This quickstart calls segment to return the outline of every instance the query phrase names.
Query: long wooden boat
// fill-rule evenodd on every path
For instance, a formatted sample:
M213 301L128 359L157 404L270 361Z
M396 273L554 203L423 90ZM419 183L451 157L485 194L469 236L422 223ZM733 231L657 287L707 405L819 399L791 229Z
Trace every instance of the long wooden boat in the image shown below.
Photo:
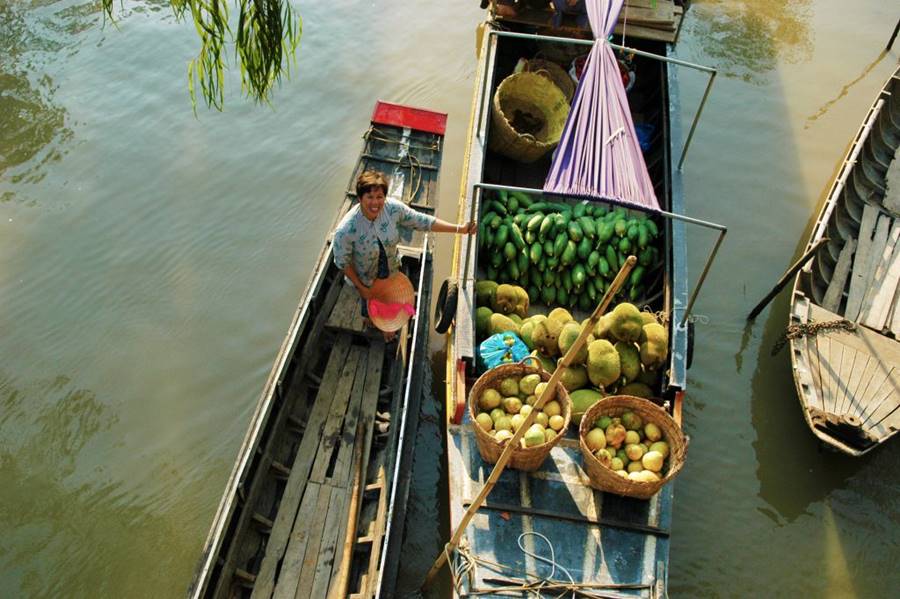
M853 456L862 455L900 431L900 312L897 308L900 271L900 160L896 159L900 138L900 71L899 67L881 89L852 141L815 224L807 248L824 243L795 278L789 319L794 332L790 341L791 359L796 389L808 425L818 438L830 446Z
M652 499L645 501L603 493L588 486L575 431L570 430L538 471L527 474L507 469L464 533L460 550L450 557L454 596L519 596L514 589L526 581L549 577L560 583L574 582L585 596L622 597L666 597L674 484L666 484ZM544 54L553 45L572 52L575 42L530 35L535 29L507 18L502 24L487 22L483 29L461 196L460 218L466 218L477 207L479 184L535 189L542 187L550 166L550 156L531 164L521 164L489 150L491 101L498 84L511 73L519 58ZM473 499L479 494L492 468L480 458L466 405L467 392L476 378L475 281L487 277L478 260L477 243L457 242L453 258L454 280L459 282L455 324L447 336L446 386L450 529L456 530ZM634 59L636 82L628 97L634 120L648 125L655 132L644 155L661 208L676 213L684 212L681 175L673 166L674 140L681 139L673 73L666 63L637 55ZM659 224L664 231L664 263L658 274L656 293L641 303L668 315L670 348L664 380L656 390L659 402L680 422L690 350L688 327L679 324L688 302L685 223L661 218ZM669 47L661 41L628 39L629 46L666 57ZM552 545L553 565L548 565L552 550L531 533L542 533ZM537 305L537 311L546 313L552 306ZM564 591L557 589L548 596L557 596Z
M374 597L383 586L393 588L402 533L423 382L422 369L430 366L426 354L432 268L432 235L410 231L400 248L401 266L416 288L416 315L396 342L385 344L381 334L362 325L358 295L334 264L329 234L260 397L211 528L189 593L192 598ZM388 196L432 214L437 198L437 184L447 115L378 101L335 225L357 202L354 184L359 173L370 168L388 174L391 184ZM376 427L377 413L389 412L390 425L385 434Z

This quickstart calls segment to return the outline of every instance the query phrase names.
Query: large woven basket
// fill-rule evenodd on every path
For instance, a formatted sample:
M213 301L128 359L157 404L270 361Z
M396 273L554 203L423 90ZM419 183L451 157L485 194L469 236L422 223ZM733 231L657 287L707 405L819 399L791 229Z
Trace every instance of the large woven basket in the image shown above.
M552 61L539 58L525 60L525 66L524 70L527 72L533 72L546 77L559 87L563 94L570 105L574 96L575 88L575 84L568 72L560 65Z
M563 92L548 78L533 72L521 72L510 75L501 82L493 96L492 125L489 143L490 149L520 162L529 163L538 160L556 147L560 139L569 111L569 105ZM530 130L520 130L527 121Z
M648 400L632 396L619 395L603 398L588 409L582 418L579 430L579 439L584 468L588 475L591 486L602 491L640 499L649 499L665 484L673 479L683 467L686 457L688 441L681 428L665 410ZM613 417L620 415L626 411L630 411L640 416L644 423L651 422L658 426L669 444L668 466L665 474L659 481L649 482L638 482L621 477L601 463L586 445L585 436L591 429L596 419L605 415Z
M541 368L527 366L521 363L498 366L482 374L470 390L468 402L470 415L480 454L485 462L492 464L497 462L505 446L483 429L475 420L478 413L477 402L483 391L489 388L499 389L501 379L511 376L523 376L534 373L540 374L543 381L548 381L551 375ZM555 399L560 403L564 420L564 426L551 441L528 448L518 447L513 450L508 463L508 467L522 471L534 471L540 467L554 446L563 438L571 420L571 404L568 393L561 383L557 383Z

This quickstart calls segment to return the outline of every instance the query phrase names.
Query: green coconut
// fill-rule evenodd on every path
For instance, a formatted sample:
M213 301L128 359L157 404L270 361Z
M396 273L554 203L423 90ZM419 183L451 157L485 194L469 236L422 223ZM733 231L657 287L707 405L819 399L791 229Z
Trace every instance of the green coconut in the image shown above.
M641 372L641 363L640 354L638 348L634 343L619 341L614 346L620 357L621 373L627 383L635 380Z
M475 282L476 305L489 307L493 305L496 292L498 285L495 281L487 280L483 280Z
M653 392L649 386L640 382L632 382L622 387L618 392L623 395L629 395L642 398L649 399L653 397Z
M559 379L567 391L571 392L582 388L586 386L588 382L588 377L587 372L584 366L574 364L568 367L563 368Z
M603 394L593 389L578 389L570 393L570 399L572 403L572 420L577 424L579 424L583 415L591 406L602 398Z
M482 339L489 336L491 323L490 319L493 312L489 307L481 306L476 309L476 332L478 337Z
M620 341L636 342L640 339L642 328L644 324L643 318L637 307L632 304L626 302L617 305L610 314L610 331L615 338Z
M588 347L587 368L588 377L595 386L607 387L619 379L621 375L621 365L619 355L615 348L608 340L603 339L591 342Z

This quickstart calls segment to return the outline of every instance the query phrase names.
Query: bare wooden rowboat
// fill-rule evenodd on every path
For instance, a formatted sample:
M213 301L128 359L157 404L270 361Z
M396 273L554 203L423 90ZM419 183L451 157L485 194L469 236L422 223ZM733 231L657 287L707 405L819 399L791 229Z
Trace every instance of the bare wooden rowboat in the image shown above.
M329 234L259 400L211 528L189 594L191 598L246 598L373 597L383 588L393 589L397 568L425 368L432 269L432 235L415 232L400 245L401 267L416 288L416 313L397 343L385 344L380 333L363 327L357 293L334 264ZM378 102L358 161L334 224L356 203L355 179L362 170L373 169L386 173L392 182L388 195L429 214L434 211L447 115ZM375 423L389 411L389 431Z
M807 247L811 248L824 237L828 239L794 280L790 318L795 337L790 340L791 360L797 392L807 421L814 434L825 443L849 455L862 455L898 432L900 421L900 312L897 308L900 273L900 160L896 159L900 142L900 71L899 67L880 91L853 140L817 220Z

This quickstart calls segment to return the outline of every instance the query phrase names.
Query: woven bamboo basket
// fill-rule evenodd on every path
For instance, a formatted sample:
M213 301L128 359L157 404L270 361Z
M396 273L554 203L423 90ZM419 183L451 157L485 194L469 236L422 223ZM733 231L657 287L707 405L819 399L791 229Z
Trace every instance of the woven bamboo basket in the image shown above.
M471 420L480 454L485 462L492 464L497 462L505 446L483 429L475 420L478 413L477 403L483 391L489 388L499 389L501 379L511 376L523 376L534 373L540 374L543 381L549 381L551 375L542 368L527 366L522 363L500 365L482 374L470 390L468 402ZM540 467L552 449L565 435L571 420L571 404L568 393L561 383L557 383L555 399L560 403L564 420L564 426L551 441L528 448L518 447L513 450L508 463L508 467L522 471L534 471Z
M575 84L571 77L563 67L552 61L539 58L525 60L525 71L529 72L533 72L544 76L551 80L563 93L568 103L571 104L575 91Z
M648 400L632 396L619 395L603 398L588 409L582 418L579 430L579 442L585 470L588 475L591 486L602 491L640 499L649 499L665 484L673 479L682 469L686 457L688 441L681 428L665 410ZM644 423L651 422L659 427L669 445L670 450L666 471L659 481L647 482L632 481L617 475L612 469L605 467L586 445L585 436L593 427L595 420L601 416L619 416L626 411L631 411L641 417Z
M560 88L545 76L532 72L521 72L510 75L499 84L492 101L492 126L489 143L490 149L520 162L527 163L536 161L551 151L558 145L569 111L569 104ZM528 121L531 131L518 131Z

